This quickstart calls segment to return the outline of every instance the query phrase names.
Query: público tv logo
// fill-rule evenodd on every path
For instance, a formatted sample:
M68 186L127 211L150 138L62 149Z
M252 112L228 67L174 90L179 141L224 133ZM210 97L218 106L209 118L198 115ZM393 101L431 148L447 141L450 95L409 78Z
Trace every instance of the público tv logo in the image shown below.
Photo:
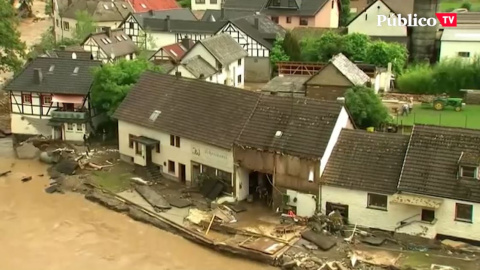
M382 15L377 15L377 26L399 26L416 27L437 26L437 18L440 23L442 27L457 27L457 13L436 13L436 18L429 18L421 17L419 18L417 14L409 14L405 17L400 14L390 16Z

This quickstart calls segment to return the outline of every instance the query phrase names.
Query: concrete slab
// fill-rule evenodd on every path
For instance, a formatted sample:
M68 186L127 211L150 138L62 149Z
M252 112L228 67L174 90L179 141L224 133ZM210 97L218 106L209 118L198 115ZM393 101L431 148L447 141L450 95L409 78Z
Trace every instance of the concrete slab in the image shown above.
M315 244L321 249L325 251L329 250L330 249L334 246L336 245L336 241L331 237L325 235L319 234L310 230L306 231L301 234L303 238Z

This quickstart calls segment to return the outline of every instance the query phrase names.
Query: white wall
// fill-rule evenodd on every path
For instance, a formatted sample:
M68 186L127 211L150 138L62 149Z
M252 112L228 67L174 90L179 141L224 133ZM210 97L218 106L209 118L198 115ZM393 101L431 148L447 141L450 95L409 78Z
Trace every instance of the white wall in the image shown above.
M74 37L76 26L77 21L74 19L70 18L60 17L58 13L54 15L54 24L56 37L55 37L57 42L58 41L62 40L62 38L68 38L70 39ZM113 29L115 29L120 25L121 21L104 21L100 22L95 22L95 23L97 27L97 31L101 30L104 27L109 27ZM69 26L68 30L64 28L64 22L68 22ZM59 24L58 26L57 24L57 19Z
M246 199L249 194L249 170L241 167L236 167L236 184L237 196L237 200L241 201Z
M147 35L151 36L151 38L147 37L147 50L157 50L164 46L170 45L176 43L176 33L174 32L148 32L147 30ZM149 44L151 43L156 43L154 44Z
M339 8L339 4L338 1L335 1L334 7L333 9L330 13L330 27L333 28L338 28L339 26L339 22L340 12L338 6Z
M219 30L216 34L221 33L226 33L230 35L236 42L246 49L249 57L269 57L270 51L265 47L253 39L245 33L233 25L234 24L229 23Z
M198 10L208 10L206 9L220 10L221 8L221 2L224 0L216 0L216 2L217 3L211 3L215 1L209 0L203 0L204 3L197 3L197 1L199 2L203 2L201 1L195 0L191 0L191 10L195 11Z
M51 127L47 125L49 121L49 117L40 119L39 116L31 116L11 113L11 130L13 134L25 134L36 135L41 134L47 137L51 135ZM32 124L33 121L36 124Z
M435 215L438 220L436 224L436 230L438 234L440 234L480 241L480 204L471 203L467 202L459 201L449 199L445 199L441 207L436 211ZM473 223L468 223L457 221L455 221L456 203L468 204L473 205Z
M322 175L327 163L329 159L340 134L341 130L347 126L349 122L349 116L345 108L343 106L338 117L335 125L331 135L325 151L321 159L320 164L320 176Z
M233 174L233 154L231 150L222 149L217 147L194 141L181 137L180 148L170 145L170 135L162 132L150 129L122 121L118 121L119 139L119 153L130 157L134 157L136 164L145 165L145 148L142 155L135 155L135 149L129 148L129 134L136 136L143 136L160 141L160 153L156 153L154 148L152 152L152 159L153 163L163 166L163 173L168 174L168 160L174 161L176 166L174 177L178 177L178 163L186 165L186 180L191 182L191 161L213 167ZM200 153L198 156L194 152Z
M353 21L348 25L348 33L360 33L365 34L371 36L399 36L403 37L407 36L407 27L403 26L388 26L386 21L381 25L383 26L378 26L378 15L384 15L388 18L391 14L391 10L381 1L377 1L376 3L370 6L371 7L361 14Z
M290 200L287 204L296 207L296 214L303 217L311 217L314 215L317 208L317 196L310 194L303 193L293 190L287 189L287 194L290 198ZM296 202L294 202L295 197L296 198Z
M86 124L82 123L72 123L73 130L68 130L68 124L66 123L62 126L64 133L64 140L69 141L83 141L83 137L87 130L86 128ZM80 126L81 130L77 130L77 126Z
M473 59L475 55L480 55L480 42L466 42L446 41L441 41L440 56L440 61L445 59L446 58L457 58L459 52L468 52L470 53L470 57L464 59Z

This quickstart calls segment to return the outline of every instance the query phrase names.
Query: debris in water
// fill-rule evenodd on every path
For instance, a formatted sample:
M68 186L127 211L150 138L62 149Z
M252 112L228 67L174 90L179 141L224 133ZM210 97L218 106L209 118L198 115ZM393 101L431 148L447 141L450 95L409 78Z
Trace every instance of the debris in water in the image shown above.
M25 176L21 178L22 183L23 182L27 182L31 180L32 180L32 176Z
M10 173L11 173L11 170L7 171L0 173L0 177L5 176Z

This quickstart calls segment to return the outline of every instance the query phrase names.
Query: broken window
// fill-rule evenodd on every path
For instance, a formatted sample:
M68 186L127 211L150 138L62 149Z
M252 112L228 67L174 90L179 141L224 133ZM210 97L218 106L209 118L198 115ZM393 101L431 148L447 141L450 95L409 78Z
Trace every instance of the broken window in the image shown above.
M367 207L370 208L383 210L387 210L387 204L388 206L387 197L388 196L379 194L368 193L368 198Z
M455 219L456 221L469 222L471 223L473 218L473 205L466 204L456 203L455 215Z
M430 209L422 209L421 218L422 221L430 222L434 221L435 217L435 211Z
M211 177L217 176L216 175L216 170L215 168L204 165L202 165L202 173L207 175Z

